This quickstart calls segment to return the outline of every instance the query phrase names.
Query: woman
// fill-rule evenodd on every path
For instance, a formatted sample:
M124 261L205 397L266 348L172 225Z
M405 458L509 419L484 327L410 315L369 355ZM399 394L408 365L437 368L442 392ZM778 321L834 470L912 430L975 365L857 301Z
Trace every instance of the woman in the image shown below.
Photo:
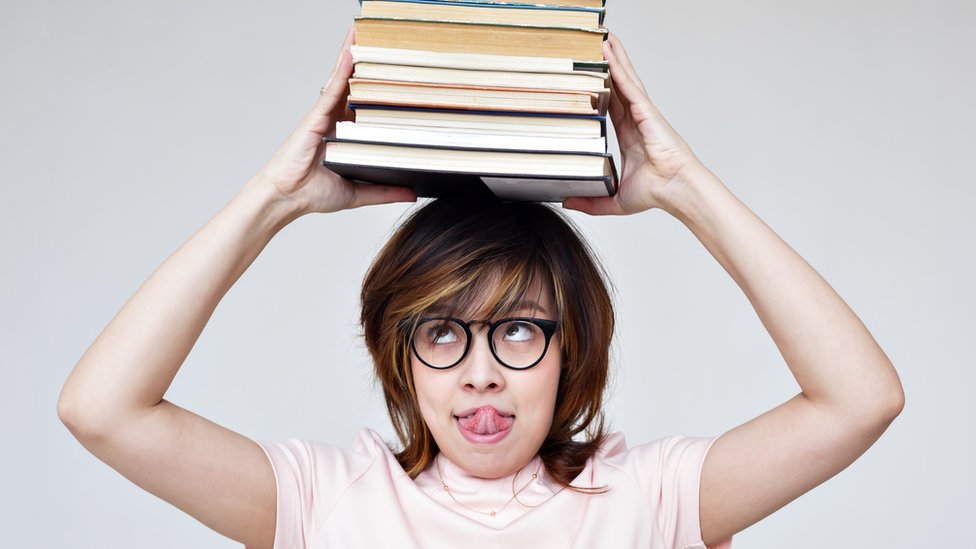
M848 466L876 440L902 409L904 396L896 372L864 326L828 284L708 171L653 106L619 41L612 35L604 47L614 80L610 109L622 156L620 192L612 198L570 198L563 206L593 215L632 214L659 207L685 224L742 288L780 350L803 391L783 404L715 439L672 438L625 450L619 438L603 433L600 410L612 314L598 267L559 217L539 205L482 205L515 215L543 242L547 229L569 236L564 249L518 263L518 250L508 250L497 264L473 261L451 271L452 259L478 241L476 227L431 246L428 238L437 227L459 227L478 212L437 202L415 213L373 265L363 288L363 327L403 449L395 457L381 440L366 432L352 452L300 440L260 445L163 400L165 392L219 301L278 230L304 214L416 199L409 189L353 184L320 167L321 139L348 115L343 103L351 67L349 35L332 76L313 109L265 167L240 193L151 276L95 341L68 378L58 404L59 416L84 446L129 479L225 535L251 547L406 546L715 547ZM497 258L498 232L480 253ZM422 278L409 271L426 266L445 270ZM442 247L452 242L464 245L456 254Z

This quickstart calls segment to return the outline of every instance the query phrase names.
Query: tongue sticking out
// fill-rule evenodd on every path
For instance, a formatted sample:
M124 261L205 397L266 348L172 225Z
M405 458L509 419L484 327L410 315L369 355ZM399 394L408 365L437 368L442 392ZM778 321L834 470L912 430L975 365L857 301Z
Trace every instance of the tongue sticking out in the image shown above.
M486 406L478 409L476 413L471 416L458 418L459 425L463 429L479 435L491 435L507 429L511 427L514 421L514 417L507 417L500 415L496 409L490 406Z

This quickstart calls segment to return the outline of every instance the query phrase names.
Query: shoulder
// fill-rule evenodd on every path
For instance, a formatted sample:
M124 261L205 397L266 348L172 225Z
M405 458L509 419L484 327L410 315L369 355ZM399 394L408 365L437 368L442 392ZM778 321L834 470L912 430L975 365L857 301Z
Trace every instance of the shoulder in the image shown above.
M629 494L643 501L659 532L668 547L703 549L699 518L699 497L701 472L705 457L716 438L673 435L628 449L622 434L616 433L609 436L592 460L594 485L607 485L610 494L616 491L622 496ZM719 545L724 549L728 545Z
M302 498L324 490L336 494L352 484L373 467L398 464L392 453L380 436L372 430L364 428L359 432L351 450L317 441L293 438L282 441L261 441L257 444L263 449L271 464L278 484L279 497L285 494Z
M320 442L295 438L282 441L261 441L256 443L264 450L272 466L277 487L276 547L304 547L321 529L350 488L370 476L372 471L380 471L379 478L397 477L387 468L394 467L403 473L393 454L379 435L371 430L361 429L351 450Z
M613 463L623 463L635 460L644 460L661 461L691 459L697 457L703 457L716 438L712 437L695 437L683 435L673 435L628 448L625 437L622 433L616 432L607 436L600 448L594 455L592 459Z
M624 475L648 489L659 490L677 489L681 491L697 490L702 465L705 457L715 438L673 435L628 448L623 433L613 433L607 437L600 449L591 459L595 480L599 481L600 477Z

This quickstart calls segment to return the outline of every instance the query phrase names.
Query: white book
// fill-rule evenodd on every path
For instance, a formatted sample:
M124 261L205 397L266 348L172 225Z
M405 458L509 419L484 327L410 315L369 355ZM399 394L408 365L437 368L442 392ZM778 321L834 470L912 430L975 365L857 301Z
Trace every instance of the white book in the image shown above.
M550 89L595 91L599 92L607 88L608 74L589 71L579 71L539 73L486 70L470 70L385 64L369 62L361 62L355 65L354 77L358 78L451 84Z
M613 165L609 154L571 153L562 154L549 152L476 150L459 148L432 148L417 146L349 141L327 138L324 163L328 163L420 170L481 174L551 177L582 177L599 178L612 177Z
M451 131L411 128L374 126L366 126L352 122L339 122L336 127L336 138L350 140L411 145L423 145L481 149L528 150L540 151L583 152L606 153L606 142L604 138L545 137L525 135L521 136L455 132Z
M507 135L524 135L558 137L591 138L603 137L601 121L595 118L577 118L526 116L499 114L485 114L457 111L408 110L373 108L366 106L358 106L355 111L357 124L362 125L386 126L434 129L465 133L483 133Z
M574 72L574 60L567 58L533 57L469 53L453 53L351 45L353 63L367 62L390 64L463 69L510 71L515 72L555 72L559 73Z

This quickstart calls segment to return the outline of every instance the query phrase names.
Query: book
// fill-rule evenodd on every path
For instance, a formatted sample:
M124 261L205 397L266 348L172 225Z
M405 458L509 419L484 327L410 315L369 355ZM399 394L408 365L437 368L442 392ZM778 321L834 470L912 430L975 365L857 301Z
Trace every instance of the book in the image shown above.
M517 72L552 73L565 73L583 71L608 73L607 61L584 62L566 58L445 52L437 52L407 49L373 47L353 44L350 49L354 64L363 62L383 64L475 70L487 70Z
M509 24L582 27L597 27L602 23L604 10L600 8L591 8L504 3L466 2L459 1L447 2L432 0L362 0L361 5L361 15L367 17L386 17L390 18Z
M612 155L605 153L559 153L540 151L520 151L474 150L459 148L370 143L324 138L326 147L323 165L335 173L356 181L413 187L420 196L492 195L513 200L560 201L571 196L608 196L616 193L618 178Z
M352 48L354 71L349 81L348 107L355 113L355 122L338 122L334 137L325 138L322 165L336 173L359 182L411 186L421 196L494 196L512 200L557 201L574 196L609 196L617 192L618 176L612 155L607 152L606 112L610 93L608 67L601 48L608 31L602 27L604 0L359 0L363 11L355 20L356 43Z
M426 145L404 145L393 143L381 143L325 138L325 158L332 163L355 164L366 164L376 166L437 170L465 173L486 173L556 177L602 177L610 175L609 153L564 153L537 150L519 151L496 149L472 149L457 147Z
M356 123L360 125L377 125L391 127L450 130L454 132L499 134L504 135L528 135L544 137L600 138L606 135L606 117L581 115L552 115L473 110L467 111L400 106L374 105L363 105L352 103L348 106L355 114Z
M542 73L452 69L360 62L355 65L353 78L366 79L465 85L530 88L564 90L577 90L601 92L608 87L608 74L584 71L572 71L564 73Z
M605 115L609 89L602 92L480 86L468 86L351 78L349 82L350 93L348 103L371 104L406 105L425 107L508 111Z
M562 27L599 27L603 20L603 8L586 8L559 6L547 6L535 4L510 4L478 2L442 2L435 0L362 0L362 17L390 17L398 19L425 19L439 21L448 21L488 23L504 23L514 25L540 25Z
M360 16L355 18L356 43L366 46L448 52L462 52L503 55L516 55L528 53L535 56L544 57L570 58L575 60L603 62L602 43L608 34L605 28L540 26L463 22L454 22L364 17Z
M496 3L507 4L513 4L526 3L539 5L558 6L598 7L605 7L605 0L524 0L520 2L516 1L498 0L440 0L446 2L461 1L475 3L485 3L492 4Z
M477 149L514 150L518 151L529 150L568 152L590 152L601 153L606 152L606 140L601 137L580 138L576 137L557 137L530 135L511 135L452 131L440 128L408 128L392 126L380 126L344 121L337 124L335 134L337 139L368 142L393 143L404 145L428 145Z

